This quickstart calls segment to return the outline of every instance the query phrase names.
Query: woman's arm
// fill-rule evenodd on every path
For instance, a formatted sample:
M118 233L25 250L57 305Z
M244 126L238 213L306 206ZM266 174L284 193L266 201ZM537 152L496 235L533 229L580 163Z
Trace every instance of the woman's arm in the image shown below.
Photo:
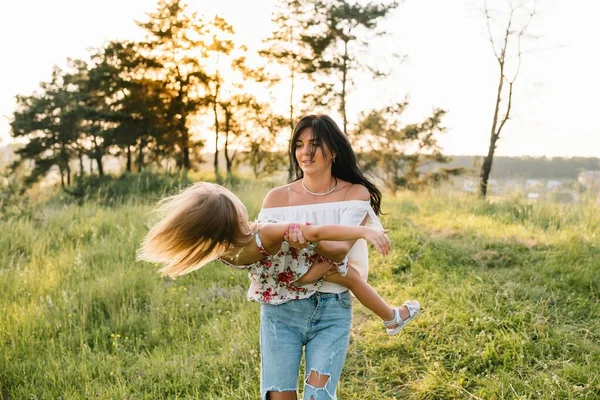
M344 241L320 241L314 251L332 261L337 262L341 262L346 256L357 240L348 240ZM365 186L358 184L353 184L348 190L345 196L345 200L359 200L366 201L370 200L370 194L368 190ZM289 234L288 241L293 247L300 248L306 247L308 244L302 236L302 232L296 233L290 231ZM365 215L364 219L357 225L364 225L368 217Z
M385 255L389 252L391 245L389 239L386 235L386 231L381 231L361 226L325 225L309 225L271 223L262 226L260 231L261 241L268 252L270 248L280 247L286 232L294 232L297 236L300 231L304 239L311 242L332 241L354 241L362 238L373 244L379 252Z

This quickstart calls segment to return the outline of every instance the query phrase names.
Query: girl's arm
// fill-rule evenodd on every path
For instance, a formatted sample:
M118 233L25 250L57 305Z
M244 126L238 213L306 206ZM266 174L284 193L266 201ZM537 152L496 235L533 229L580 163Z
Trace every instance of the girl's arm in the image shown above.
M337 262L341 262L346 256L350 250L355 244L356 240L348 240L344 241L320 241L314 251L332 261ZM367 217L364 218L366 219L361 222L362 227L366 222Z
M263 245L268 252L272 253L277 251L281 246L285 233L289 231L294 232L300 232L305 239L311 242L330 241L354 241L361 238L366 240L374 245L381 254L387 254L391 248L391 244L386 234L387 231L381 231L361 226L325 225L309 225L289 224L274 223L262 225L260 235Z
M347 240L343 241L320 241L314 251L332 261L339 262L343 260L354 245L356 240ZM360 184L353 184L348 188L343 200L357 200L368 201L370 198L370 194L367 188ZM295 234L290 231L288 241L293 247L300 248L306 247L305 243L306 243L301 233ZM359 225L357 221L345 225L349 226L362 225L366 223L368 217L367 214Z
M389 240L385 234L386 231L380 231L362 226L323 225L319 226L309 225L303 225L284 223L267 223L259 227L259 233L262 244L266 251L270 254L275 254L281 247L286 231L302 234L306 240L313 242L317 242L322 240L339 242L352 241L362 238L375 245L378 251L384 255L389 252L391 245ZM235 247L230 249L227 253L220 257L233 265L246 265L254 263L267 257L260 252L253 240L252 242L242 248Z

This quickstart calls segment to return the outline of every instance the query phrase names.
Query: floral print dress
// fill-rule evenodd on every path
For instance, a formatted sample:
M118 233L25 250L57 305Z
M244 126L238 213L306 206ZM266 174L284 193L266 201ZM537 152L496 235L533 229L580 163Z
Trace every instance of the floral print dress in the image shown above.
M255 264L248 266L249 271L250 285L247 295L248 300L261 303L280 304L292 300L307 298L317 292L340 293L348 289L322 280L302 286L293 285L293 282L306 273L312 264L326 259L309 249L297 250L284 241L277 254L270 255L266 251L262 254L268 255L265 259ZM377 217L371 207L369 201L351 200L348 201L262 209L258 217L259 222L309 222L313 224L338 224L352 226L360 225L362 221L366 218L366 225L374 228L383 229ZM359 239L343 261L339 263L328 262L337 267L340 274L345 275L348 264L352 265L366 281L368 270L368 254L367 245L364 240ZM257 234L257 245L262 249L262 244Z
M251 289L248 293L248 300L263 303L278 304L293 299L305 298L315 293L323 283L322 279L312 283L300 286L292 283L305 274L313 263L327 260L314 252L300 251L290 246L287 242L283 242L281 247L277 253L272 255L263 247L258 231L255 236L256 244L260 253L267 257L256 263L248 265L237 265L219 257L219 261L235 269L244 269L249 271L249 277L252 283ZM333 265L337 265L339 271L345 273L347 264L345 260L339 263L329 262Z
M307 272L310 267L315 260L317 255L313 253L301 252L292 247L285 241L278 252L250 266L249 271L249 277L251 281L251 287L248 293L248 299L251 301L278 304L293 299L298 299L307 297L315 293L321 285L322 280L310 284L299 286L293 285L294 282Z
M251 287L248 293L248 300L262 303L279 304L294 299L299 299L308 297L315 293L321 286L323 279L305 285L294 285L293 283L307 272L313 263L322 261L326 259L310 250L297 250L284 241L278 252L270 255L263 246L258 231L255 235L256 244L260 252L268 257L258 262L248 266L251 283ZM339 271L346 271L347 262L345 260L340 263L330 263L337 266Z

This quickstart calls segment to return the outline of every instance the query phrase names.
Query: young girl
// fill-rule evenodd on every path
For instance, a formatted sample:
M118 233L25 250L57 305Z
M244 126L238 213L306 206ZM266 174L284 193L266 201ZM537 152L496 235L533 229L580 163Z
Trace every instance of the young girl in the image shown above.
M165 216L152 228L145 238L138 252L138 259L167 264L159 271L173 278L191 272L216 259L232 267L249 269L251 278L260 279L274 279L270 274L276 274L281 289L302 292L318 288L320 278L347 287L361 303L381 318L389 335L395 335L420 312L420 304L414 300L405 302L401 307L405 307L408 315L405 319L401 318L400 307L390 307L377 293L351 266L346 269L344 263L329 263L337 267L339 273L328 274L330 269L310 268L320 255L299 257L295 249L284 246L284 237L288 231L299 230L307 241L314 242L325 240L341 241L363 239L373 244L380 253L385 255L389 252L391 245L385 231L359 226L325 225L320 226L279 223L258 224L249 222L246 207L233 193L221 186L200 181L176 195L160 201L157 211ZM290 252L293 261L299 264L293 273L291 269L277 272L268 259L270 255L279 254L284 251ZM250 300L271 302L272 292L262 297L255 297Z

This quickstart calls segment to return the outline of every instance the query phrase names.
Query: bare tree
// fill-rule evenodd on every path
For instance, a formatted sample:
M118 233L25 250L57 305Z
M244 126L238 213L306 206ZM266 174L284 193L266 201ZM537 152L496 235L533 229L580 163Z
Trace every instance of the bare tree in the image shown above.
M536 12L536 0L524 0L516 3L512 0L506 0L508 11L503 22L499 22L500 16L495 14L488 6L488 0L484 0L484 13L486 20L490 42L499 67L499 79L490 135L489 149L481 168L480 193L482 197L486 196L495 150L502 131L511 114L514 86L520 70L523 53L522 42L527 36L527 31ZM501 24L500 35L494 35L493 23Z

